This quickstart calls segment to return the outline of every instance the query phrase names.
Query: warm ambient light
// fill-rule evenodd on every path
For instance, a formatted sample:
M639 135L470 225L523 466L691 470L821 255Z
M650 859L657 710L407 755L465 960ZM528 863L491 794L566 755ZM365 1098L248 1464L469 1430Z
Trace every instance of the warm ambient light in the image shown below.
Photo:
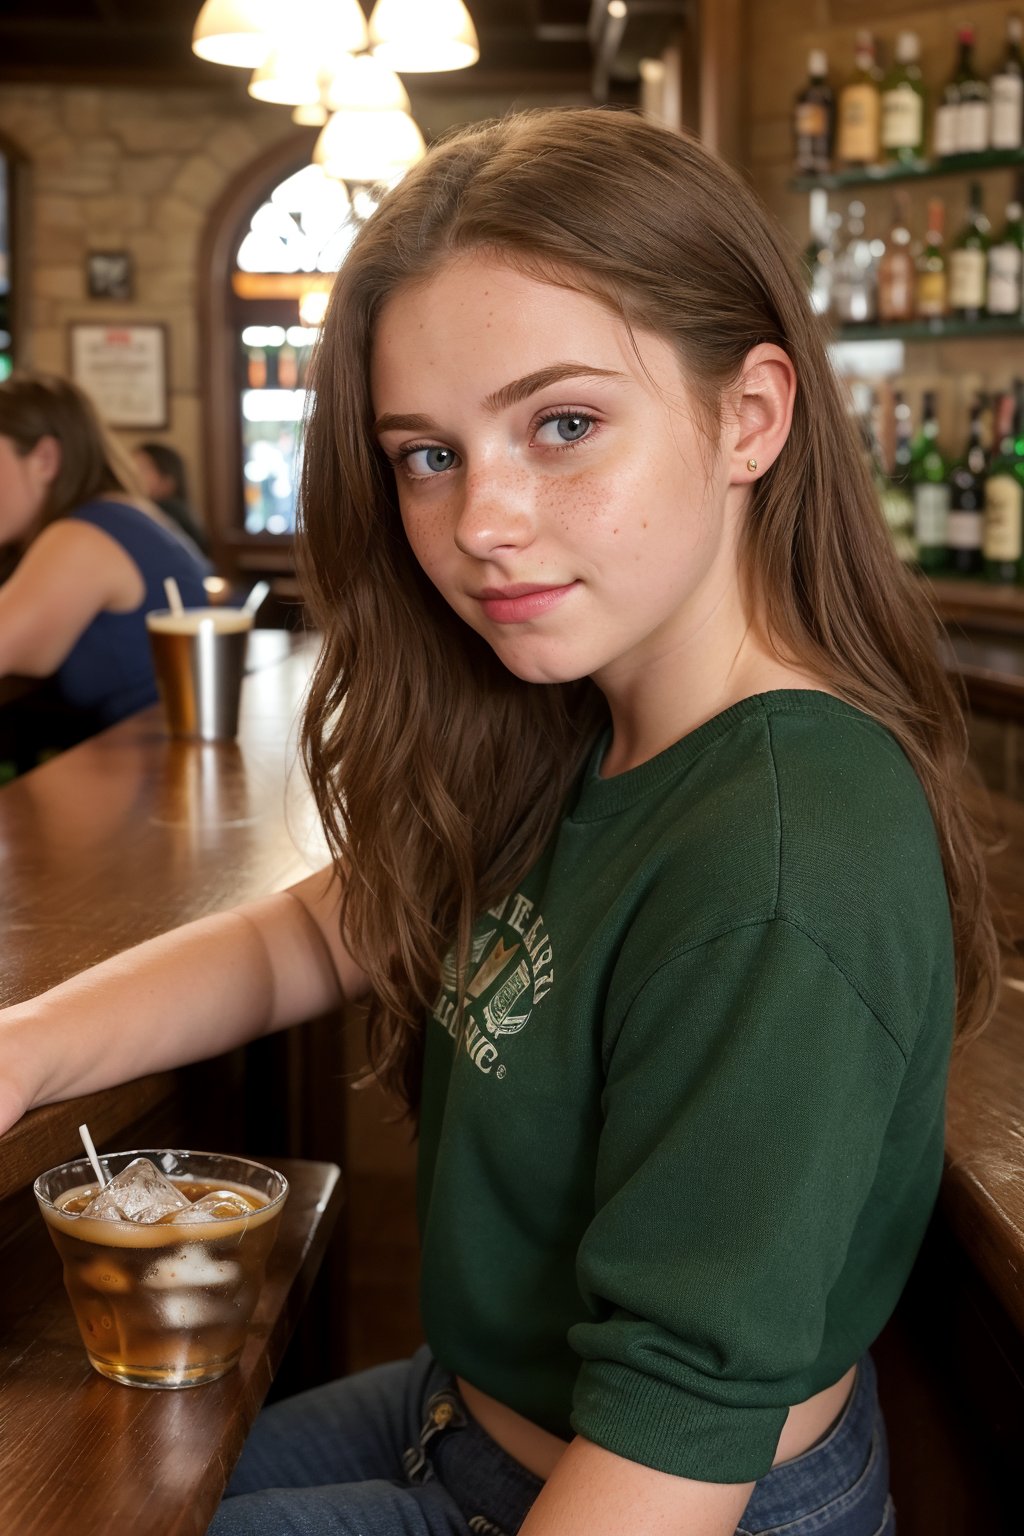
M193 30L192 49L201 58L209 62L250 69L258 67L266 58L272 45L270 30L274 8L271 0L205 0Z
M625 0L609 0L607 7L608 15L615 20L622 20L626 18L628 10Z
M360 110L335 112L321 132L313 151L313 160L322 166L329 176L348 182L371 184L392 182L423 156L425 149L423 137L411 116L404 111Z
M331 81L326 94L326 104L330 111L347 110L376 110L410 112L410 100L403 84L395 72L371 53L357 56L347 56Z
M292 121L299 126L322 128L326 122L328 115L327 109L321 103L310 105L300 105L295 107L291 114Z
M429 72L455 70L475 64L479 58L479 45L473 22L462 0L377 0L368 25L372 52L391 68L401 72Z
M287 49L290 53L303 48L315 63L340 57L345 52L365 49L368 40L367 23L358 0L206 0L194 26L192 51L211 62L258 70L277 45ZM276 101L280 97L263 97Z
M275 47L264 62L254 71L247 88L250 95L255 99L273 104L309 107L317 105L321 99L318 66L309 47L299 42Z

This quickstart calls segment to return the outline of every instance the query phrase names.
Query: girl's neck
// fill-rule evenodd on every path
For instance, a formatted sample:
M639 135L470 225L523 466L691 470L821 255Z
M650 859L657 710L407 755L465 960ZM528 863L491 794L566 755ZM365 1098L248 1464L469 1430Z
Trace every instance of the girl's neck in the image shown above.
M609 778L641 765L728 708L751 696L778 689L808 689L830 692L824 681L773 649L762 624L746 615L737 587L727 590L691 630L632 676L616 676L614 669L596 680L607 698L612 721L612 738L600 769L602 777Z

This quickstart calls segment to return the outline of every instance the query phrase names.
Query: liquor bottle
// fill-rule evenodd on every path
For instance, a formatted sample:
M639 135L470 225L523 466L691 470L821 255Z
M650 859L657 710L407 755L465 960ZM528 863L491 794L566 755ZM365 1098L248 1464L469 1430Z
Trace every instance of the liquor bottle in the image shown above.
M849 204L844 229L840 236L839 249L833 265L832 296L832 312L839 324L856 324L874 321L877 314L877 271L871 244L865 236L865 208L862 202L854 201Z
M978 397L972 407L968 439L963 456L953 466L950 473L951 495L947 534L950 566L957 574L968 576L980 574L983 568L983 536L985 497L986 453L983 438L984 398Z
M893 201L893 220L885 251L878 264L878 317L883 322L899 322L912 320L915 312L915 265L910 249L910 232L907 226L907 196L902 192L895 195Z
M1018 150L1024 145L1024 61L1022 57L1021 44L1024 29L1020 16L1012 15L1007 19L1007 39L1004 60L992 76L990 83L991 114L990 129L990 142L993 149Z
M996 415L996 444L986 481L986 512L984 516L983 550L984 566L989 581L1016 582L1021 578L1021 551L1024 546L1024 382L1013 378L1013 388L1002 397Z
M881 88L881 138L886 160L913 164L923 158L924 146L925 96L919 60L920 54L919 41L916 33L905 31L897 35L895 61Z
M803 252L803 260L812 307L817 314L827 314L831 307L836 243L835 236L838 217L828 213L828 192L816 188L810 192L810 223L808 243Z
M1024 382L1017 378L1012 391L1003 396L1000 403L997 446L990 462L985 487L983 550L985 573L991 581L1013 583L1020 579L1022 548L1024 544Z
M993 241L988 250L987 311L991 315L1024 317L1024 216L1021 202L1013 201L1007 205L1005 226L998 240Z
M950 489L946 464L938 445L938 423L935 411L935 393L930 391L924 394L921 430L911 446L911 477L914 508L914 527L918 565L925 571L941 570L946 564Z
M880 96L874 42L870 32L859 32L857 38L854 75L839 92L836 157L845 166L869 166L878 162L880 146Z
M917 260L916 311L918 317L926 319L940 319L946 315L948 297L946 264L943 252L943 242L945 215L944 205L941 199L929 199L927 207L927 231L924 246Z
M964 26L959 29L958 38L960 53L956 77L958 96L956 111L956 154L983 153L989 147L990 127L990 96L988 84L978 73L973 62L974 26Z
M793 112L794 170L797 175L823 175L831 171L835 132L835 97L827 77L828 61L824 51L817 49L810 52L808 63L808 82L795 99Z
M949 253L949 305L951 313L958 318L975 322L985 311L989 239L989 224L982 210L982 190L980 182L971 182L966 222Z
M911 412L901 392L896 391L893 397L892 429L894 446L885 486L882 492L882 508L897 554L906 563L913 563L916 555L914 539L914 506L910 482L911 444Z

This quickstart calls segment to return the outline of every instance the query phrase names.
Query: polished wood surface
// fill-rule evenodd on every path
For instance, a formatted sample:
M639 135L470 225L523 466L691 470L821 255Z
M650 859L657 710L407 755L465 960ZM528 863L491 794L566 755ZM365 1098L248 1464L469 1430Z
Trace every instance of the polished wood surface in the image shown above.
M331 1020L181 1072L166 1073L30 1113L0 1141L0 1529L11 1536L75 1533L187 1536L204 1531L250 1422L281 1362L282 1352L327 1250L327 1263L286 1366L298 1386L316 1378L308 1362L337 1368L331 1321L343 1288L335 1229L341 1194L327 1123L341 1152L345 1120L330 1052L337 1049L337 1022ZM20 1001L124 947L190 919L282 888L325 861L302 774L289 772L297 718L316 645L282 631L253 635L237 741L211 744L169 739L159 705L119 724L0 789L0 926L4 947L0 1003ZM264 1154L279 1167L285 1153L321 1159L285 1168L294 1182L255 1331L239 1371L211 1386L171 1393L141 1391L106 1382L88 1368L61 1284L60 1265L31 1197L30 1182L43 1169L79 1153L77 1125L87 1119L100 1146L203 1145ZM309 1079L326 1083L322 1099L313 1094Z
M291 1185L249 1338L238 1366L215 1384L176 1391L147 1391L107 1381L89 1366L60 1279L60 1261L49 1240L35 1241L44 1224L34 1209L25 1212L34 1232L14 1230L1 1252L5 1278L0 1293L0 1530L11 1536L201 1536L211 1520L248 1429L265 1396L320 1263L342 1200L339 1170L331 1164L274 1160Z

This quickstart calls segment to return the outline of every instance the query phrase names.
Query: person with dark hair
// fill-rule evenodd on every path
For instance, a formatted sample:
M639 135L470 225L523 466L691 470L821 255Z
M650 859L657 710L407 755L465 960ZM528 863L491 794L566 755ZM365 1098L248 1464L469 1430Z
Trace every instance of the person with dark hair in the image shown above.
M209 568L199 551L143 496L128 455L105 428L88 396L64 378L17 374L0 384L0 542L17 556L13 570L0 587L0 672L53 679L59 699L73 716L76 736L88 735L156 701L157 692L145 623L146 612L166 606L164 579L174 577L186 606L206 606L204 578Z
M169 445L154 441L137 444L133 452L136 468L143 491L169 517L178 525L204 555L209 555L209 543L206 535L197 522L190 501L186 466L181 454Z
M993 1011L999 966L981 855L960 794L966 735L926 598L898 562L800 274L749 186L698 142L627 113L565 109L469 128L434 146L360 228L336 280L314 365L303 465L300 554L308 605L324 638L304 713L303 750L333 863L287 892L165 935L0 1016L0 1130L31 1106L203 1055L367 998L369 1061L418 1124L423 1350L275 1405L259 1418L209 1535L685 1536L890 1536L895 1528L871 1346L895 1306L925 1229L942 1174L944 1093L954 1030L967 1039Z

